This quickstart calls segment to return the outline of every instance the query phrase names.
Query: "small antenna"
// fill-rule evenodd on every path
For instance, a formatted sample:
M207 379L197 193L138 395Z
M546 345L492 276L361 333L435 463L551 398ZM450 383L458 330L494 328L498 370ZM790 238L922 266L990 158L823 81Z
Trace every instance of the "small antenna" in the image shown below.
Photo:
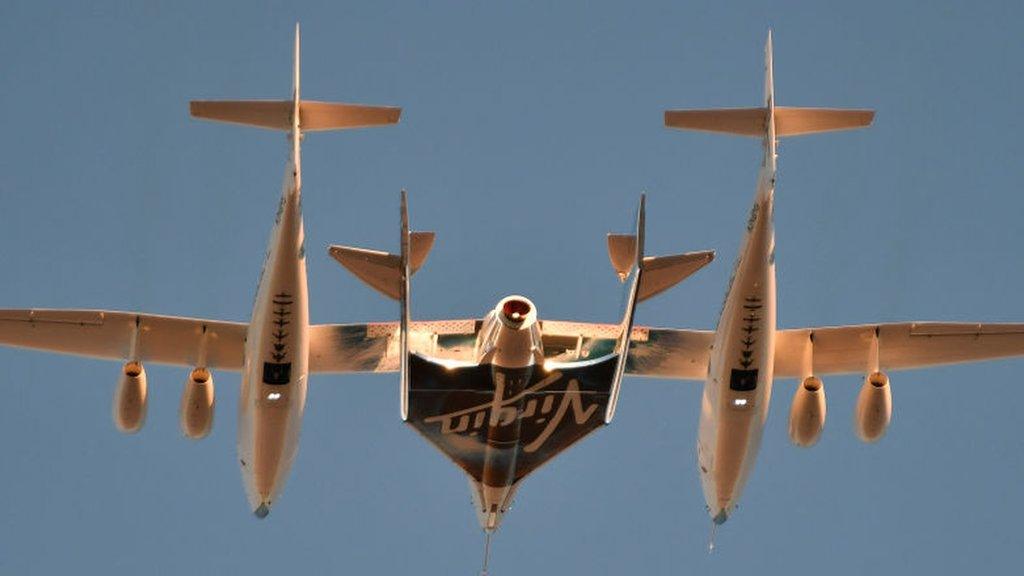
M485 537L484 554L482 567L480 572L480 576L488 576L488 565L489 561L491 538L494 531L488 530L485 533Z
M715 548L715 537L718 524L712 521L710 533L709 537L708 552L709 555L712 554Z

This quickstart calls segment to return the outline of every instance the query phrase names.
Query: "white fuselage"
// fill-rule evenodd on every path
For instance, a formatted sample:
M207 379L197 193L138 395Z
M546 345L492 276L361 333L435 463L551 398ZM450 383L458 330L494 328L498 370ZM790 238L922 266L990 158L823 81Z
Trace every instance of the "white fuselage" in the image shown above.
M736 262L717 329L702 398L698 445L698 462L703 490L710 515L718 525L727 519L738 499L756 460L769 407L773 378L776 319L776 289L774 257L773 204L775 172L775 147L773 142L765 149L765 161L759 172L756 196L748 219L746 238Z
M283 487L296 453L307 391L308 359L308 295L301 202L301 175L299 157L299 143L293 135L291 153L286 169L282 195L259 283L247 335L239 405L238 451L241 470L250 506L259 517L265 516Z

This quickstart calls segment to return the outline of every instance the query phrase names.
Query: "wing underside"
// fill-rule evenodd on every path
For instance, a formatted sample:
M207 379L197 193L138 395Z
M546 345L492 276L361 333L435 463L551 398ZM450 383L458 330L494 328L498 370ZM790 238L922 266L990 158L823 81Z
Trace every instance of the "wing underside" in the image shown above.
M44 351L122 361L133 357L139 361L182 366L203 366L239 372L243 366L244 346L247 324L230 322L115 311L22 309L18 310L0 310L0 344Z
M810 342L814 373L819 375L865 373L871 369L873 349L877 338L878 367L883 370L901 370L973 362L1024 355L1024 324L913 322L780 330L777 337L775 361L775 375L781 378L801 378L805 351Z
M0 311L0 345L120 361L130 358L134 338L138 361L192 367L204 363L207 367L238 372L243 367L246 323L114 311L84 310L13 309ZM1024 324L912 322L779 330L777 335L775 373L778 378L796 378L802 374L805 350L813 335L813 369L818 375L866 372L877 333L879 366L885 370L899 370L1024 356ZM310 327L310 371L315 373L394 372L398 370L398 322L314 325ZM691 380L704 380L714 335L712 331L634 327L625 372L630 375ZM555 321L542 321L545 358L558 362L574 362L603 357L613 352L620 325ZM410 327L410 350L442 361L471 363L480 322L474 319L413 322Z
M399 322L311 325L310 350L310 371L315 373L396 372L399 365ZM701 380L705 378L713 334L709 331L633 327L626 369L627 374L644 376ZM556 362L574 362L600 358L613 353L621 330L621 325L547 320L541 322L545 359ZM477 319L424 321L410 323L410 351L442 361L468 363L474 360L476 336L481 324Z

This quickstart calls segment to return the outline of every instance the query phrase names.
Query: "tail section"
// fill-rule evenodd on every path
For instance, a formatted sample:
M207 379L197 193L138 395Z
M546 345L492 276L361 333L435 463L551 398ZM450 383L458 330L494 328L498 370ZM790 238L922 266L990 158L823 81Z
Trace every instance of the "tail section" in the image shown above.
M770 31L765 49L765 107L755 108L708 109L698 110L666 110L664 117L665 126L680 129L721 133L764 138L773 149L776 138L854 129L870 126L874 117L874 111L868 110L790 107L776 106L774 93L772 37Z
M402 189L400 204L400 250L398 254L334 245L329 247L329 254L342 265L365 283L387 297L399 301L400 307L399 349L400 357L400 416L404 422L408 417L408 396L409 390L408 373L410 305L409 298L411 276L423 265L433 245L435 237L433 232L410 232L406 192Z
M388 298L401 301L402 291L402 274L404 267L401 255L361 248L337 245L331 245L328 252L334 259L367 285ZM425 261L433 244L435 236L433 232L414 232L409 232L408 263L410 276L415 274Z
M658 257L645 256L645 195L641 193L634 234L609 234L607 238L609 259L620 281L631 280L626 293L626 304L615 349L618 357L609 393L609 399L604 418L606 424L611 422L615 413L628 358L636 309L638 304L674 286L714 260L714 252L706 251Z
M289 127L294 141L299 142L297 137L301 132L301 82L301 41L300 26L297 21L295 31L295 36L293 52L293 73L291 113L289 117Z
M637 302L643 302L671 288L701 269L714 259L715 253L711 250L663 256L643 256L639 265L644 274L640 279L637 294ZM620 280L624 282L632 272L636 264L637 236L632 234L608 234L607 238L609 259Z
M783 137L855 129L869 126L873 122L874 111L868 110L794 107L775 107L773 116L769 116L768 108L748 108L665 111L665 125L672 128L730 134L755 137L763 137L767 134L769 118L774 120L776 137Z
M733 108L729 109L670 110L665 112L664 122L667 127L688 130L722 133L755 137L762 137L766 134L768 114L767 108Z
M337 130L389 125L398 123L402 108L301 100L300 89L300 34L297 23L295 35L292 100L235 100L191 101L190 112L193 117L210 120L290 132L303 132Z
M871 110L816 108L786 107L777 107L774 116L777 136L794 136L826 132L850 130L871 126L875 112Z

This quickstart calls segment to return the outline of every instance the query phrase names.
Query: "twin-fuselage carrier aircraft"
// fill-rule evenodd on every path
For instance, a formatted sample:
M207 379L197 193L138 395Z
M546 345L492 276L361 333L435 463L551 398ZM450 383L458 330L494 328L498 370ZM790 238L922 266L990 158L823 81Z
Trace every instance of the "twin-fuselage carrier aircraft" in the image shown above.
M139 431L148 408L145 362L190 367L180 406L181 429L189 438L203 438L211 429L214 407L213 369L242 372L237 452L250 508L264 518L279 496L295 456L307 392L307 376L312 373L399 372L399 417L466 472L478 520L490 543L522 480L568 447L613 420L624 374L704 382L697 450L699 473L713 527L726 521L738 501L758 454L775 378L799 379L790 412L789 436L796 445L813 446L824 427L826 408L822 375L866 373L855 412L857 434L867 442L879 440L889 424L892 406L888 371L1024 355L1024 324L904 323L781 330L777 328L773 220L777 138L864 127L874 119L872 111L782 107L774 105L771 36L766 47L765 104L761 108L670 111L664 115L667 127L761 137L764 153L745 235L716 331L634 326L636 305L676 285L714 259L710 250L655 258L644 254L645 200L641 196L634 233L607 236L610 263L627 288L625 312L618 325L541 320L534 304L523 296L507 296L481 319L422 321L410 320L410 278L424 263L435 239L432 232L410 232L405 192L401 197L400 249L397 254L333 245L329 254L372 288L401 304L399 322L309 325L301 200L300 143L305 132L396 124L400 109L301 100L299 88L299 37L296 29L293 96L284 101L196 101L190 106L194 117L286 131L291 144L283 191L249 324L96 310L0 310L0 344L124 362L114 401L114 421L123 432Z

